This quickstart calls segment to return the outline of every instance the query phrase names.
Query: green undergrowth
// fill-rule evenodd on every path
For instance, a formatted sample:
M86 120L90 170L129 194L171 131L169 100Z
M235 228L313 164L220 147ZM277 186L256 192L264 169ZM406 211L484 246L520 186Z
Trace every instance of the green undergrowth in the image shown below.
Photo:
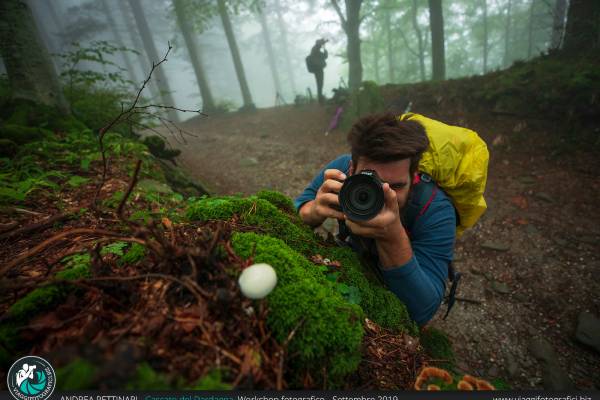
M6 362L10 362L11 356L15 352L19 352L21 347L24 345L19 336L19 329L34 317L50 309L64 300L75 289L71 286L59 283L51 283L44 286L39 287L33 290L10 306L5 316L0 324L0 365L6 365ZM89 277L90 275L90 265L91 259L89 254L82 253L69 256L62 260L65 268L54 275L55 279L72 280Z
M450 341L448 337L444 332L434 328L429 328L422 331L420 336L421 344L425 350L430 359L435 360L432 364L444 369L451 371L456 370L456 362L454 353L452 349Z

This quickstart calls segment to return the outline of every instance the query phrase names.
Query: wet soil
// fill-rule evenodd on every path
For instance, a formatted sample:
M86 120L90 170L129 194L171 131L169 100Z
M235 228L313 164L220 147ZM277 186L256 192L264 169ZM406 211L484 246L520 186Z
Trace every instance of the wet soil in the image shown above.
M486 196L489 209L476 226L457 240L455 255L457 269L463 274L458 295L460 299L446 320L442 319L446 307L442 306L430 325L444 330L449 336L456 352L458 367L465 372L491 379L499 376L515 388L541 388L550 384L542 380L544 365L534 357L530 348L541 341L550 342L555 354L549 354L554 370L563 371L576 388L600 388L600 354L575 340L578 317L584 311L600 316L600 262L599 257L600 229L598 157L586 152L563 152L555 140L555 127L540 120L525 120L488 113L420 108L417 103L412 110L450 124L464 126L476 130L488 144L491 156ZM186 144L171 140L173 146L183 150L177 162L216 194L252 193L265 188L278 190L292 197L297 196L320 169L338 155L348 151L345 132L338 131L324 135L335 110L333 106L304 105L266 109L246 114L236 113L189 120L181 126L197 137L186 136Z

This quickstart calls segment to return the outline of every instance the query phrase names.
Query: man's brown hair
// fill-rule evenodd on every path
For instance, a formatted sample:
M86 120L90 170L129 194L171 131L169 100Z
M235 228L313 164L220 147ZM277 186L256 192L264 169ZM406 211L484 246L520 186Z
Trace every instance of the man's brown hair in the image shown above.
M414 121L399 121L393 113L385 113L381 114L373 114L362 118L355 123L348 134L348 141L350 145L353 164L355 168L361 156L375 162L388 162L406 159L410 159L410 173L411 179L417 169L422 153L429 147L429 140L422 125Z

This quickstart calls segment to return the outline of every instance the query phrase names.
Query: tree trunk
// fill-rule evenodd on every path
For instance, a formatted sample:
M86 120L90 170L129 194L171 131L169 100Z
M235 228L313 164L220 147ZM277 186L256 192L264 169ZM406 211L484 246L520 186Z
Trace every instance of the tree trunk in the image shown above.
M138 64L134 63L133 68L138 65L141 71L144 79L146 79L151 69L151 65L146 57L143 53L143 45L140 39L140 36L137 30L131 25L131 12L124 1L117 1L123 21L128 30L129 36L133 44L133 48L140 52L137 56L137 60ZM147 86L150 92L150 96L160 102L160 93L154 81L150 81Z
M293 70L291 66L291 60L288 48L287 31L283 19L281 12L280 5L280 1L276 0L275 9L277 17L278 25L281 37L281 42L283 45L283 49L285 61L285 65L292 89L295 95L297 91Z
M483 0L483 26L484 30L483 47L483 74L487 73L488 67L488 55L489 51L488 46L488 21L487 14L488 10L487 5L487 0Z
M133 11L135 21L147 54L154 64L158 63L163 58L158 55L151 32L147 23L140 0L129 0L129 3ZM160 96L164 106L175 106L171 93L167 78L163 70L162 65L154 70L156 81L160 91ZM179 119L175 110L169 109L167 113L170 120L178 123Z
M506 67L509 65L510 59L509 61L510 38L511 13L512 0L508 0L507 7L507 11L505 27L505 46L503 58L503 66Z
M121 47L126 47L124 42L119 32L119 30L114 18L112 16L110 8L108 7L107 0L101 0L101 6L107 19L108 24L112 32L117 43ZM124 62L129 75L130 79L135 86L139 85L142 81L138 79L134 68L128 53L124 51L120 54Z
M529 13L528 39L528 48L527 59L530 59L532 54L533 44L533 32L534 18L534 14L535 0L531 0L530 8Z
M69 107L62 92L56 71L53 65L47 50L41 40L37 27L34 22L32 12L23 0L1 0L0 5L0 53L6 68L13 99L25 99L52 107L66 114L69 114Z
M349 67L349 88L352 90L357 90L360 86L362 81L361 43L359 30L360 26L360 11L362 0L346 0L346 17L347 50Z
M388 74L388 80L391 84L395 82L395 76L393 54L393 50L391 32L390 25L391 27L391 12L390 1L388 0L386 2L385 14L384 19L384 29L386 37L387 47Z
M432 40L432 80L436 81L445 79L445 54L444 31L444 26L442 6L442 0L429 0L430 21Z
M226 6L225 0L218 0L218 6L219 12L230 50L243 99L243 108L250 110L255 109L247 82L239 51L231 23Z
M258 18L261 26L263 39L265 43L265 47L267 51L268 60L276 92L276 96L275 98L277 102L277 95L282 96L282 91L278 72L270 34L268 29L268 25L263 11L259 5L258 14Z
M565 36L563 50L574 53L585 52L592 50L597 50L600 46L600 1L596 0L570 0L569 5Z
M554 9L553 14L553 25L550 49L559 49L562 43L563 38L565 29L565 20L567 9L567 0L556 0Z
M418 23L417 16L418 7L417 0L412 0L412 22L417 38L419 57L419 62L421 82L426 80L425 64L424 47L422 33Z
M174 0L173 2L178 24L182 32L194 71L199 89L202 99L202 111L211 112L215 111L215 103L210 89L201 58L198 45L195 34L191 25L185 13L184 3L180 0Z

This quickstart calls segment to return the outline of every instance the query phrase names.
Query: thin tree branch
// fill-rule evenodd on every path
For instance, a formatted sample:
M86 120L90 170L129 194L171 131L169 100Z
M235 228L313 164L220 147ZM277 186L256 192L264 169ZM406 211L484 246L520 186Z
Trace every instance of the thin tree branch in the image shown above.
M337 0L331 0L331 3L339 17L341 21L342 27L344 30L345 32L346 30L346 28L347 22L337 2Z

